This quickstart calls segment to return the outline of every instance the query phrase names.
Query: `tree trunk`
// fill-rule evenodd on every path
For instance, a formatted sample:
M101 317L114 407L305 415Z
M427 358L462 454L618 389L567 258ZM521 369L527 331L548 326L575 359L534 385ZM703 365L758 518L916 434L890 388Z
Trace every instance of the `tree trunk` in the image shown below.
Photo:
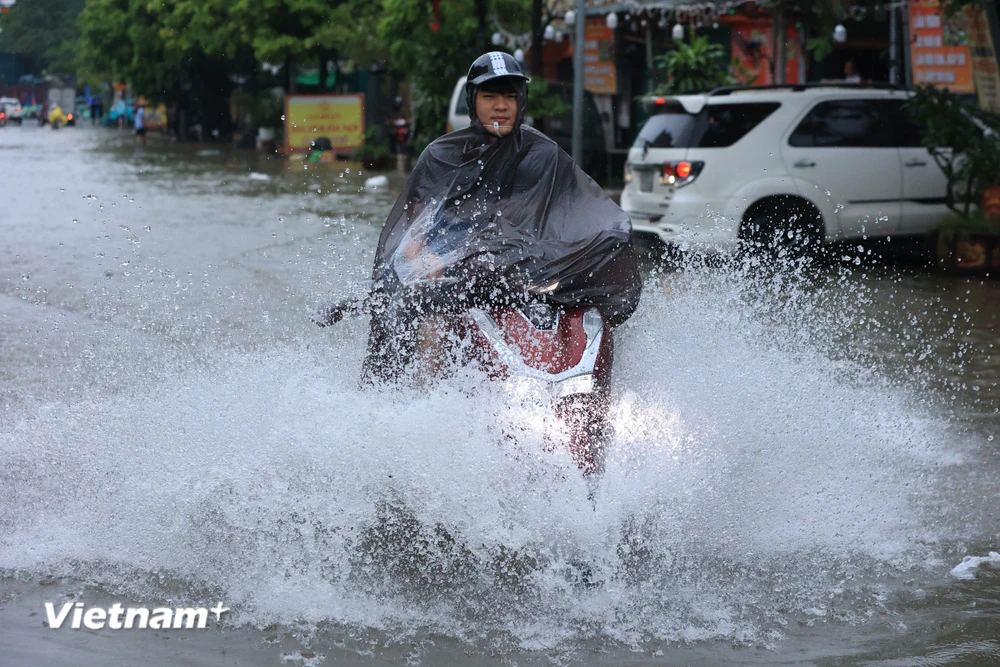
M327 52L320 52L319 75L319 79L318 83L320 92L325 92L327 89L328 67Z
M544 36L542 22L542 17L543 5L542 0L532 0L532 7L531 26L532 34L532 55L530 71L532 76L542 78L543 76L543 42Z
M476 45L477 53L480 54L485 51L487 42L486 35L488 28L487 20L488 10L488 0L475 0L475 8L478 21L478 26L476 36Z
M285 89L286 94L295 94L294 85L295 87L293 68L293 62L290 57L286 57L284 63Z

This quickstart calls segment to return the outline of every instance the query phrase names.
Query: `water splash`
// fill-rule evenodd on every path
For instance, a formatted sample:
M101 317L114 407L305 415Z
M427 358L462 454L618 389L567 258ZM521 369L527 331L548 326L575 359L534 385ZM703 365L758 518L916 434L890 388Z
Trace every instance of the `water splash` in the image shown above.
M0 435L0 484L10 499L0 509L0 569L84 579L143 599L212 589L237 610L239 622L352 626L382 632L395 639L437 633L476 645L523 650L569 649L591 641L647 650L667 642L718 639L739 644L770 645L797 619L856 622L885 610L884 584L899 573L928 567L946 530L929 499L941 469L962 462L962 453L947 445L950 427L906 386L860 360L831 354L831 328L864 326L839 302L857 295L783 273L765 274L740 265L714 270L695 267L649 282L640 312L618 333L614 438L596 491L581 478L567 455L552 449L552 424L538 396L461 373L429 390L362 391L356 384L365 342L361 323L261 349L208 349L202 344L197 364L158 354L137 362L152 367L169 357L172 367L151 373L121 371L128 388L55 402L6 426Z

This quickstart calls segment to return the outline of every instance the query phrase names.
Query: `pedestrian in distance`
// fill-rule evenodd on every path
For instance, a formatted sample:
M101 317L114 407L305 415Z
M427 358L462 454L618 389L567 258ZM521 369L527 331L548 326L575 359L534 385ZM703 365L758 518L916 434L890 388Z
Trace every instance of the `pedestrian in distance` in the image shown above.
M134 126L135 128L135 143L141 143L144 147L146 144L146 134L145 113L146 101L141 98L137 102L137 108L135 114Z

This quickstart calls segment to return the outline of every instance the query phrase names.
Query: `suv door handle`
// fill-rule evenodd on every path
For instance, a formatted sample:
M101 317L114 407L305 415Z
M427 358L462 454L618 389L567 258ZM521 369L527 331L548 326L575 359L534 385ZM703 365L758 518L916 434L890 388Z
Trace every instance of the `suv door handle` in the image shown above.
M928 162L918 159L911 159L905 163L905 167L919 167L926 166Z
M815 162L807 159L803 159L794 163L795 168L808 168L817 166Z

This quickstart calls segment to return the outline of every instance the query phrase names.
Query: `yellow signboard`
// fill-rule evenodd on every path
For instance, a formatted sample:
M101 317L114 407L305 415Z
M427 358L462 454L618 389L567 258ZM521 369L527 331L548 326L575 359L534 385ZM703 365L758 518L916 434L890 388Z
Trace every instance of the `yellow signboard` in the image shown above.
M358 149L364 142L364 96L360 94L349 95L287 95L285 99L285 138L286 148L290 151L310 150L313 142L320 138L327 138L334 149Z

